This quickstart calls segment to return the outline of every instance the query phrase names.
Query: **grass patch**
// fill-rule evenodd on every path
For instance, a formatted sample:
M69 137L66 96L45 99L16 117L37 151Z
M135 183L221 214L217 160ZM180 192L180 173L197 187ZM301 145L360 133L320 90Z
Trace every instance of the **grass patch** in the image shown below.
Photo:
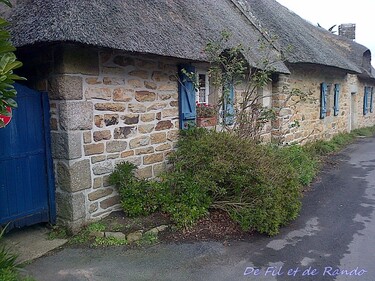
M106 225L102 222L96 222L88 225L84 228L76 235L70 238L69 243L72 244L86 244L90 246L97 247L101 246L102 247L113 246L126 245L127 243L126 239L121 239L114 237L98 237L98 233L106 232Z
M103 247L114 246L127 245L127 241L125 239L121 239L114 237L96 237L92 245L97 247L99 246Z
M375 132L375 126L371 126L373 127L368 127L364 128L356 129L349 133L341 133L336 135L330 140L319 140L305 145L304 148L312 157L317 158L331 154L339 151L349 144L355 141L357 137L369 137L374 136Z

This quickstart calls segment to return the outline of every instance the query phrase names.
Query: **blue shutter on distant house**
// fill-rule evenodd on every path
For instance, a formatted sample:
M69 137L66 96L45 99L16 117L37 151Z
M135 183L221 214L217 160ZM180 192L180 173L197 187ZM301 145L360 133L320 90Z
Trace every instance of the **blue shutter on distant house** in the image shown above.
M327 92L328 88L326 83L322 82L324 83L321 83L321 101L320 106L321 104L320 113L320 118L323 119L326 117L327 109Z
M180 65L178 74L179 78L179 111L180 125L180 129L187 129L190 127L195 126L196 122L196 103L195 99L196 93L194 84L191 77L185 74L188 73L195 73L195 67L188 65Z
M339 112L339 98L340 90L340 86L339 84L335 84L334 87L334 116L337 116Z
M234 108L234 101L235 95L234 86L232 82L228 82L224 87L225 87L223 92L224 96L223 106L224 116L224 120L223 120L225 125L232 125L234 122L234 113L235 115Z
M369 87L365 87L364 92L363 110L363 114L366 115L368 112L368 103Z
M372 114L373 110L373 99L374 91L373 87L371 87L371 91L370 102L370 111Z

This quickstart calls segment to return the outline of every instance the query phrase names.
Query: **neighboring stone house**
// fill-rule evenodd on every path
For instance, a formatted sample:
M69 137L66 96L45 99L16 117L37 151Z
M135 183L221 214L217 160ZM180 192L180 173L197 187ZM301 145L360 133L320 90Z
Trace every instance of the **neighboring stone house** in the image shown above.
M279 138L278 133L282 132L284 141L288 143L292 142L309 141L315 139L328 139L340 132L346 132L359 127L375 125L375 115L372 109L372 94L375 83L375 73L371 63L371 54L369 49L353 41L353 25L345 26L340 26L340 32L344 35L350 35L351 39L333 34L321 28L314 26L294 13L273 0L239 0L238 3L254 24L268 36L275 36L278 49L285 55L286 59L285 63L290 71L290 75L281 75L280 86L290 89L297 88L305 92L310 92L316 103L301 102L294 105L295 101L289 101L290 109L282 111L279 117L279 122L275 122L273 129L273 138ZM288 124L297 120L301 126L288 129ZM276 108L285 96L280 96L273 101ZM349 27L350 33L347 33L345 27ZM368 102L364 109L364 101ZM276 93L280 91L276 89Z
M301 127L287 131L286 142L303 139L328 138L337 133L356 127L374 125L375 119L371 108L365 116L360 107L365 86L374 86L370 63L371 55L367 48L314 27L272 0L252 1L218 0L170 1L165 0L151 1L119 1L20 0L12 9L5 11L9 20L14 43L18 48L17 54L24 65L20 74L28 77L27 86L48 92L51 110L51 131L53 164L56 183L56 201L59 221L75 229L90 220L99 218L119 208L119 198L116 191L108 182L108 177L118 162L129 161L139 166L138 175L145 178L157 176L164 168L168 154L174 149L180 128L196 116L184 113L189 94L194 99L189 110L195 111L195 98L200 102L215 102L215 96L207 75L208 63L204 50L208 42L219 39L223 30L229 31L232 35L226 47L235 46L240 43L248 47L243 55L252 67L258 67L264 54L256 42L269 36L265 29L280 35L280 45L271 50L270 57L275 60L288 43L296 49L286 63L278 62L274 66L278 76L265 91L279 98L269 99L267 103L277 106L277 101L283 98L282 90L285 86L314 91L315 98L320 99L322 83L326 83L332 91L335 84L340 85L340 106L337 117L327 105L324 118L320 118L321 104L310 104L284 111L285 116L279 116L288 122L291 117L300 119ZM179 70L183 67L192 68L203 82L204 94L186 93L179 85ZM276 121L269 129L267 139L277 138L282 130ZM284 24L294 25L293 32L280 33L292 27ZM311 46L312 37L317 45ZM235 95L240 95L240 88Z

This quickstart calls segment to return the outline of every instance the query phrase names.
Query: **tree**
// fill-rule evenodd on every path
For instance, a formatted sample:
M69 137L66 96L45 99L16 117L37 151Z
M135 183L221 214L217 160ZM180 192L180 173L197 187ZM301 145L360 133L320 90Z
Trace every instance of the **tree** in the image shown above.
M14 52L16 50L10 41L10 34L6 27L8 26L8 22L0 17L0 115L9 116L9 112L7 110L8 107L13 108L17 108L17 103L15 99L17 93L13 85L16 80L24 80L26 79L14 74L14 70L22 66L22 63L18 61ZM9 0L0 0L0 2L10 7L12 6ZM4 124L0 118L0 129Z

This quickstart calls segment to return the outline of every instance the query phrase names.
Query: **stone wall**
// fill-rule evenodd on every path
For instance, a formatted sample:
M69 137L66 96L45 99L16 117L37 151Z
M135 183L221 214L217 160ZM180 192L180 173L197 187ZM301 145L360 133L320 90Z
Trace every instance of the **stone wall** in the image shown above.
M375 99L373 104L374 108L374 112L368 112L365 116L363 113L364 93L364 89L366 86L375 88L375 83L371 81L363 79L359 79L357 75L348 75L348 86L351 97L350 96L351 102L351 107L352 115L349 116L350 128L353 129L371 126L375 125Z
M278 119L274 124L273 137L283 137L283 143L288 143L297 142L302 143L317 139L329 139L337 133L349 131L350 101L350 95L346 72L327 67L310 65L289 65L292 75L280 75L278 84L278 88L274 92L274 106L281 108ZM340 83L339 112L338 116L334 116L333 107L333 90L330 91L328 98L327 115L324 119L320 119L320 87L322 82L332 85ZM296 95L288 100L289 94L293 89L298 89L305 93L310 93L309 97L310 101L305 101ZM292 126L296 120L300 126Z
M51 109L51 134L56 186L56 198L59 223L68 225L74 230L88 221L99 218L119 208L119 197L117 191L108 182L109 175L117 164L127 160L138 166L137 176L144 178L154 177L164 170L167 156L174 147L178 136L178 101L177 62L171 59L131 55L121 52L106 51L65 45L66 46L52 48L48 58L42 53L34 55L33 67L24 69L26 76L33 82L32 86L44 91L48 91ZM38 72L39 67L49 65L43 73Z

